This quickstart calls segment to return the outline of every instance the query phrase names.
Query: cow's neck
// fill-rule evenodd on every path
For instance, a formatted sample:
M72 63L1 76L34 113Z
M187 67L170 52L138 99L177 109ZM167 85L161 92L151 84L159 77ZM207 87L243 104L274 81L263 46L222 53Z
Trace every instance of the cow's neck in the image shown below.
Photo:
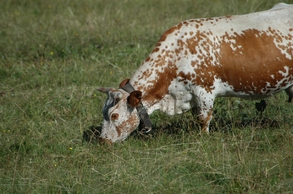
M130 80L130 82L136 90L140 90L143 94L142 98L142 102L144 106L148 109L149 114L158 109L170 115L179 114L188 110L193 106L193 96L191 93L191 89L187 88L185 83L178 79L177 67L173 61L167 57L154 60L147 58L146 60L136 72ZM155 54L149 55L151 56Z
M162 99L167 95L165 94L159 93L162 92L167 92L168 88L165 88L159 92L156 92L156 89L159 84L157 83L153 83L153 88L151 87L147 87L147 84L143 85L143 83L133 82L134 88L138 88L142 93L143 94L141 99L142 103L147 109L149 114L158 109L160 109ZM130 81L131 83L131 80Z

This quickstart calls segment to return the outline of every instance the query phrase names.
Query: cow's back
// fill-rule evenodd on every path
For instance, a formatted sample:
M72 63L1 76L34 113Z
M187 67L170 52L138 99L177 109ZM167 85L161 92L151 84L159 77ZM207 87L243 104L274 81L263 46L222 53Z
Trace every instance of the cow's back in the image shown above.
M232 95L239 96L247 94L249 96L269 96L284 89L293 84L293 22L293 7L290 5L279 4L270 10L261 12L238 16L234 16L226 18L225 30L218 30L219 34L214 35L209 44L213 44L214 57L210 60L214 62L207 66L209 60L195 67L195 72L205 72L206 78L202 75L200 80L220 79L222 82L231 87L227 95ZM202 86L206 83L215 83L212 81L203 81ZM217 88L217 85L211 85L207 88Z
M293 36L293 5L279 4L269 10L243 15L196 19L187 20L171 28L165 32L152 52L135 73L131 80L131 84L134 84L140 90L147 93L145 98L154 98L161 99L167 94L171 84L175 79L185 85L194 85L202 88L216 96L237 96L242 97L253 95L265 96L270 95L292 84L293 66L292 58L293 50L292 42Z

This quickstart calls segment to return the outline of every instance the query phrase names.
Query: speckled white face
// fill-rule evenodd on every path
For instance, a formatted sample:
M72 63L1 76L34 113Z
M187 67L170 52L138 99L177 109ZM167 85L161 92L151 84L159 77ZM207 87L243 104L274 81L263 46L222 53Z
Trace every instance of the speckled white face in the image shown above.
M127 98L129 95L128 93L122 90L116 90L112 89L107 92L109 97L107 98L102 111L103 113L104 119L100 138L110 141L112 143L124 141L131 133L133 131L138 127L140 120L136 109L131 106L127 103Z

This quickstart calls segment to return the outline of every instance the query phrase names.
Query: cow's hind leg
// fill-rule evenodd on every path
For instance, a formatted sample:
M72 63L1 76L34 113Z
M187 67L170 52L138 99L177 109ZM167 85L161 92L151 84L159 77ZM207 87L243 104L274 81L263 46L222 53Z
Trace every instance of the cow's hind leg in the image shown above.
M286 89L285 90L289 97L288 102L290 103L292 101L293 95L293 85L292 85Z
M209 133L209 128L210 122L212 119L213 110L214 98L212 97L208 97L204 95L198 98L197 106L192 109L193 114L196 114L200 123L201 127L201 132L205 133Z

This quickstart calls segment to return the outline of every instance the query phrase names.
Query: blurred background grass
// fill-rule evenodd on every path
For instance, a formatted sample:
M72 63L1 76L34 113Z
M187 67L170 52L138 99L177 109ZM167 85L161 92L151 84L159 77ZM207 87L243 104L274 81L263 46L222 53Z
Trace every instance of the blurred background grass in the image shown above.
M96 92L96 86L117 86L125 77L130 77L149 53L164 31L185 19L247 13L270 8L279 1L253 0L185 0L181 1L169 0L119 0L105 1L97 0L77 1L11 0L0 2L0 166L0 190L5 193L176 193L290 193L293 188L293 164L292 105L286 103L287 98L284 92L268 100L268 106L263 115L268 124L262 124L253 102L227 98L218 99L216 103L215 118L212 124L215 131L209 136L199 136L190 114L169 117L156 112L152 117L156 131L147 138L136 134L123 143L109 147L82 142L83 131L102 123L101 109L105 99L104 95ZM293 3L292 0L282 2Z

